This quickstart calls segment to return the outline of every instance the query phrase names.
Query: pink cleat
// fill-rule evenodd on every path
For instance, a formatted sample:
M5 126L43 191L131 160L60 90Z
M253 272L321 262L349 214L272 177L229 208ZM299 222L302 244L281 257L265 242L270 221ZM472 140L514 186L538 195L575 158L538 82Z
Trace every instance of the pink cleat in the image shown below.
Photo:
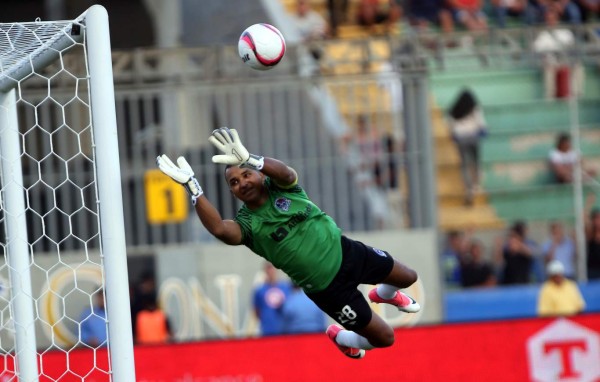
M337 325L333 324L327 328L326 333L331 341L335 344L342 353L348 357L354 359L362 359L365 355L365 350L356 348L353 348L341 345L336 342L336 338L339 332L344 329Z
M399 291L397 291L395 296L390 299L384 299L380 297L377 293L377 288L373 288L368 294L370 301L374 303L385 303L396 306L398 310L409 313L417 313L420 309L420 305L413 299L409 296Z

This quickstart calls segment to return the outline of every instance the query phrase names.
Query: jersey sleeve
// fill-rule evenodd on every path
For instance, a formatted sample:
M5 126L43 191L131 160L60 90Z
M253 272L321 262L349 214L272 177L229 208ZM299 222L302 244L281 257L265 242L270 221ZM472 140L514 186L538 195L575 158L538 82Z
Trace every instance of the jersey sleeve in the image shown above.
M297 183L294 185L288 188L284 188L280 186L277 185L270 177L266 177L264 182L267 188L271 191L287 192L292 193L304 193L304 190Z

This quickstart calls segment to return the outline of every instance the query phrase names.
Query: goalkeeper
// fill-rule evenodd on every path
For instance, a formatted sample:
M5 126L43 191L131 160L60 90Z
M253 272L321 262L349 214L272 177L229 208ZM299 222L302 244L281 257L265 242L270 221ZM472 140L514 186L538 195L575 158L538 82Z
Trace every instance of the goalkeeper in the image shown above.
M326 334L346 356L357 359L364 357L365 350L391 346L394 341L394 330L380 317L372 311L367 301L357 288L359 284L380 284L367 294L372 302L390 304L405 312L414 313L421 309L417 302L399 290L408 287L417 280L417 273L395 260L386 252L345 237L334 221L314 204L297 182L297 173L279 160L250 154L243 145L236 130L225 128L214 130L208 140L222 153L212 158L213 162L226 165L225 177L233 195L244 203L233 220L225 220L204 195L191 167L183 157L179 157L176 165L165 155L157 156L157 164L161 171L185 187L191 198L201 222L212 235L229 245L244 245L282 270L326 313L345 328L335 324L327 328Z

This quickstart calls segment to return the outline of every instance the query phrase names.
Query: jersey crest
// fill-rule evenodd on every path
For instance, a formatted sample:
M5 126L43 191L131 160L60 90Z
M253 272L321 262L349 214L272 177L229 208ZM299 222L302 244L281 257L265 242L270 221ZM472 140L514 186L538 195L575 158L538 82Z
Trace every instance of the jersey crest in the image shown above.
M275 200L275 207L283 211L288 211L291 204L291 200L288 199L283 197L280 197Z

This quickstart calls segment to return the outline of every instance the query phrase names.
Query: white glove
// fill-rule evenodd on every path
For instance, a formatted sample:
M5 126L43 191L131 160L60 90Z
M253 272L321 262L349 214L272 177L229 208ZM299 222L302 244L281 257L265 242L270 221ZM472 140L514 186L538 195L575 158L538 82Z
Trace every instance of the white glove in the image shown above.
M194 175L194 171L193 170L184 157L180 156L177 161L178 166L173 163L166 155L162 154L156 158L156 162L160 170L177 182L183 185L190 196L193 204L195 205L197 200L203 193L202 189Z
M215 163L251 168L257 170L261 170L264 165L264 157L250 154L247 149L243 146L236 130L223 127L213 131L208 139L215 147L224 154L213 156L212 161Z

